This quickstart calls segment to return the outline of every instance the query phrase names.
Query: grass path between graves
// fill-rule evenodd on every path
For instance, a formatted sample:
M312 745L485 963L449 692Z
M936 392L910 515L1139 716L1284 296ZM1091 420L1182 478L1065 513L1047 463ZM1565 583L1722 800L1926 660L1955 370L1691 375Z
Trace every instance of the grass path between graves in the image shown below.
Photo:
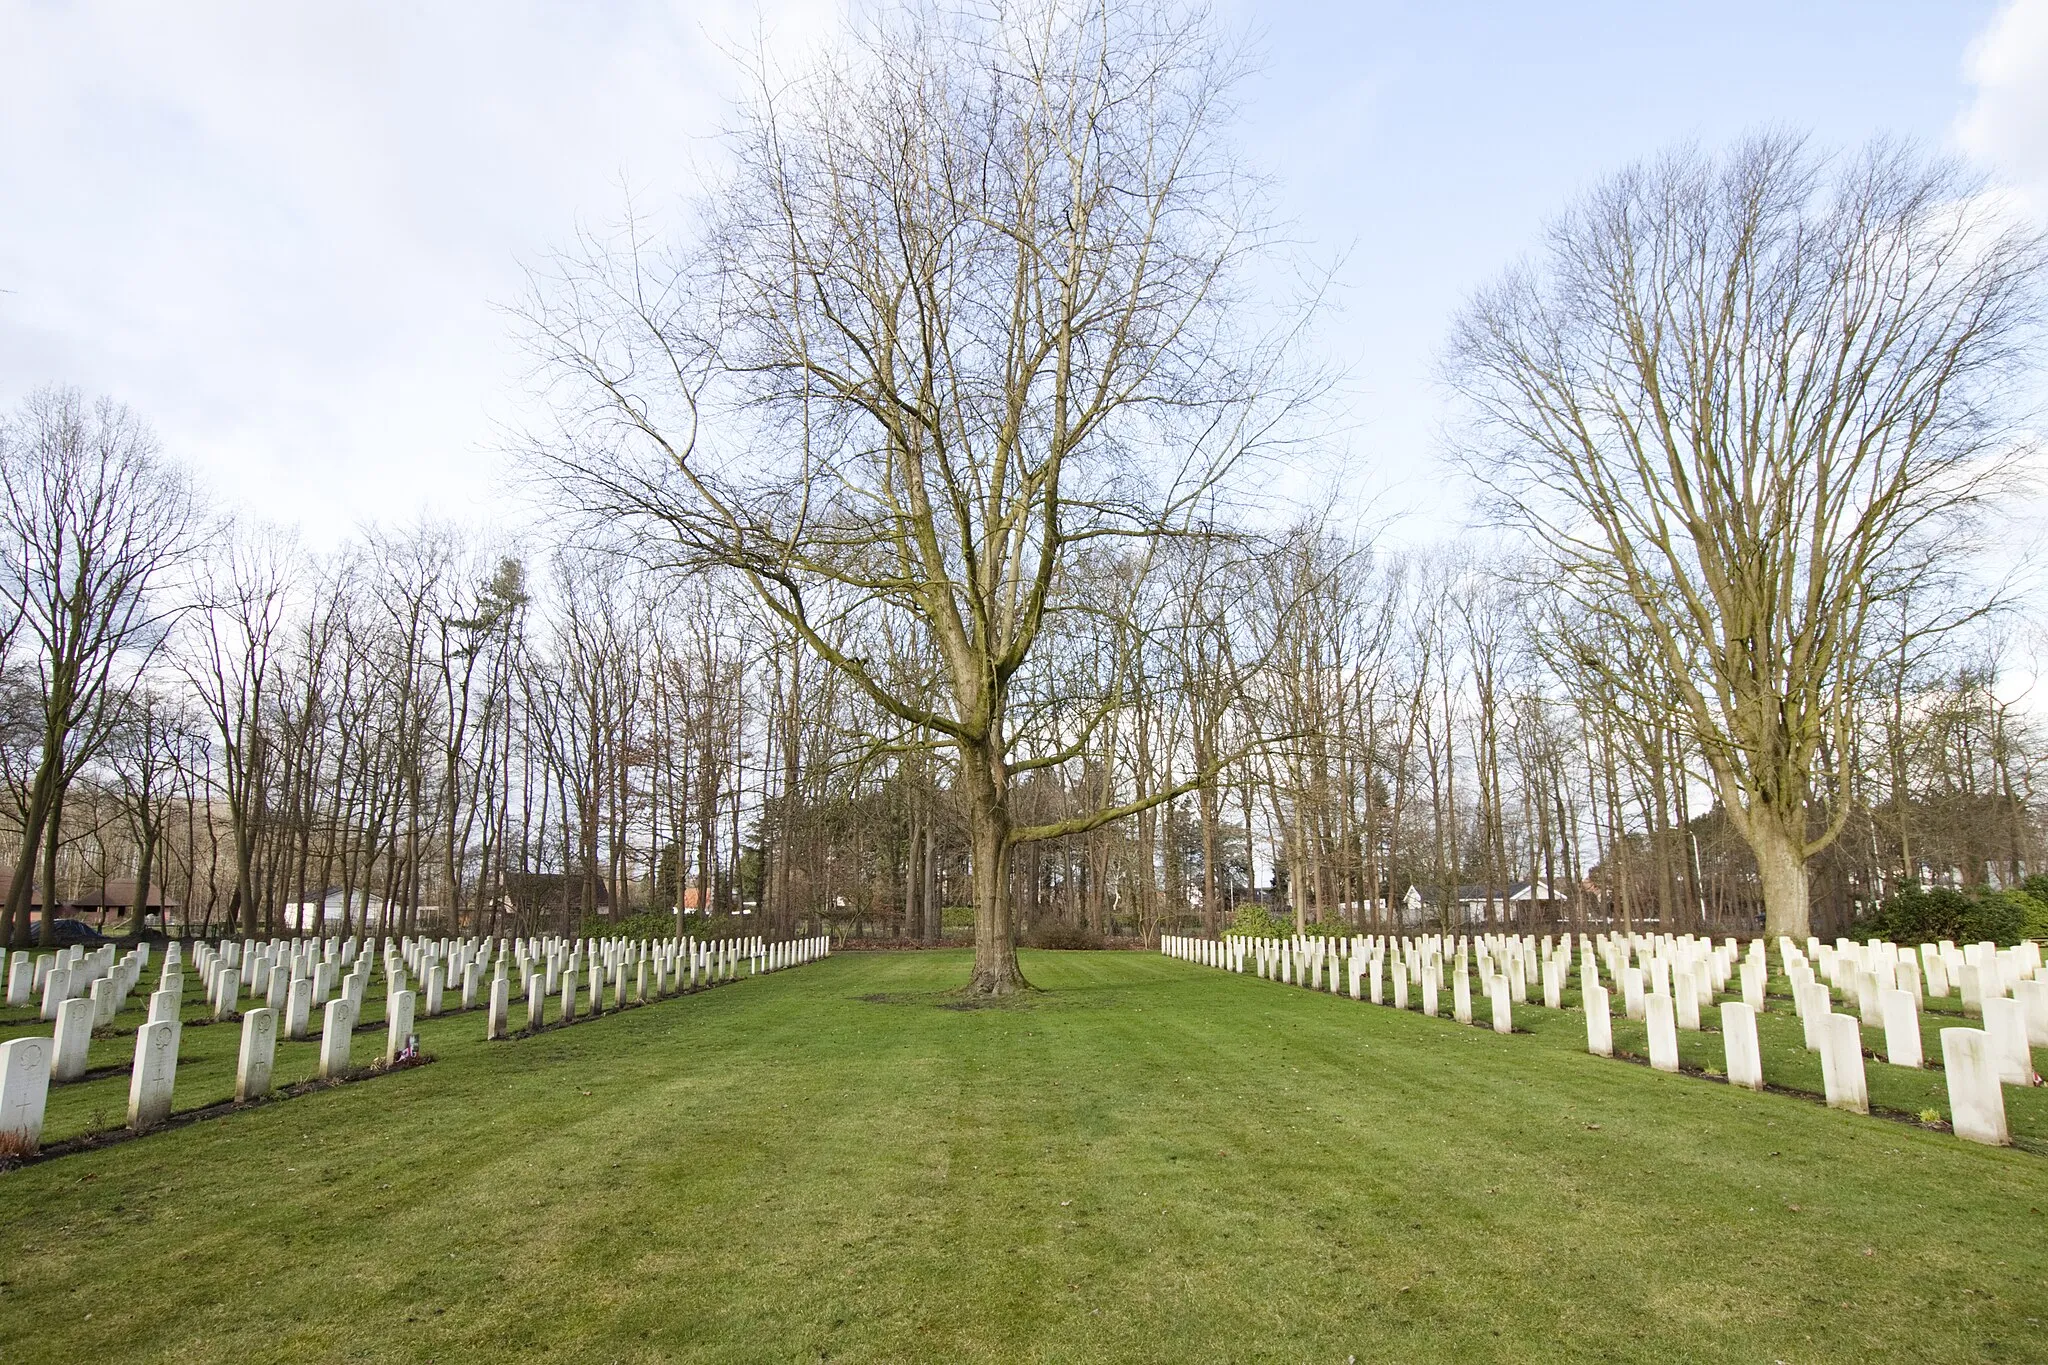
M484 1044L477 1014L421 1022L435 1064L0 1174L0 1361L1216 1361L2048 1360L2048 1154L1975 1147L1939 1132L1584 1055L1579 1015L1519 1008L1513 1037L1134 953L1028 953L1025 969L1044 991L1011 1008L949 1009L967 953L852 954L520 1041ZM2016 1132L2039 1148L2048 1132L2038 1095L2007 1091Z

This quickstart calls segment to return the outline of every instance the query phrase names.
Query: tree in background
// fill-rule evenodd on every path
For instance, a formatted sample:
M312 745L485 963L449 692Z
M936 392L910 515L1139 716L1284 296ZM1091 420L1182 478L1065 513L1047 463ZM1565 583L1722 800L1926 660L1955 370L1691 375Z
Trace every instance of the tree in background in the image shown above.
M38 853L41 857L42 938L51 943L63 801L78 775L104 748L125 712L148 657L157 650L180 603L170 581L195 551L197 519L191 484L181 468L162 459L154 436L136 415L108 398L89 404L76 389L43 389L29 397L0 433L0 658L27 685L10 690L24 702L25 714L15 723L30 753L9 785L19 823L20 844L6 906L10 940L26 946Z

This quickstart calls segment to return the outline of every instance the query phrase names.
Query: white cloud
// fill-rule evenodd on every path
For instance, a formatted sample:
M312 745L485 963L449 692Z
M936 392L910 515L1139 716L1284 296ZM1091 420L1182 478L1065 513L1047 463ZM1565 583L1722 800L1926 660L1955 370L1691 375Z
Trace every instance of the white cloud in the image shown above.
M1963 68L1973 94L1955 124L1955 138L1965 153L1994 179L1993 201L2048 225L2048 0L2011 0L1970 44ZM2032 461L2033 489L2008 508L2009 519L1997 539L1993 570L2011 575L2011 589L2026 615L2011 644L2024 655L2010 672L2023 686L2014 702L2032 715L2048 714L2048 693L2040 689L2044 585L2036 565L2042 563L2043 536L2038 530L2048 474L2038 450ZM2034 374L2034 411L2048 413L2048 375L2038 366Z
M619 210L621 177L665 200L687 192L723 113L731 69L718 50L755 29L751 7L622 0L599 7L489 1L457 6L108 3L58 6L0 2L0 407L39 383L70 382L129 400L231 500L329 541L359 519L405 519L424 509L473 515L490 504L500 468L489 417L519 368L505 319L492 308L517 296L520 264ZM765 27L815 30L800 16Z
M2048 0L2012 0L1971 44L1965 62L1965 72L1974 95L1957 122L1956 136L1964 151L2024 197L2035 212L2048 218Z

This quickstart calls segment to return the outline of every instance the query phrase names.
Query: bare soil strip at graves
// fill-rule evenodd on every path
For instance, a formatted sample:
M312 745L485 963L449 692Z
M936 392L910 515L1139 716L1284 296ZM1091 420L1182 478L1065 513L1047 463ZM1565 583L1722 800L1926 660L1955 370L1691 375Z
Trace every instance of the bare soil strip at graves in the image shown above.
M442 1063L253 1108L0 1177L0 1356L11 1364L63 1360L1152 1361L2041 1360L2048 1337L2048 1165L2033 1154L1586 1056L1579 1014L1518 1009L1514 1037L1131 953L1026 953L1025 969L1050 1002L1115 997L1118 1008L878 1009L861 996L940 996L966 975L965 952L849 955L510 1047L487 1046L475 1016L421 1020L422 1046ZM2012 1095L2015 1133L2048 1136L2036 1094ZM1616 1045L1642 1048L1618 1018Z
M98 1129L42 1146L34 1156L0 1161L0 1173L68 1156L168 1133L186 1125L222 1118L236 1112L266 1106L350 1084L371 1080L431 1064L436 1060L430 1053L407 1059L353 1070L345 1076L308 1080L281 1087L246 1101L227 1100L195 1109L176 1111L156 1126L141 1132L125 1127Z

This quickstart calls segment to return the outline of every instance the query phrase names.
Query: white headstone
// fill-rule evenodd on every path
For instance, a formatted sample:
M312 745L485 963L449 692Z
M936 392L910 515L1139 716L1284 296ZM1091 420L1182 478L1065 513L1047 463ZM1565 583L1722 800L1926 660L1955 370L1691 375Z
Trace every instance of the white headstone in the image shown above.
M1697 1032L1701 1028L1700 999L1696 983L1689 972L1675 978L1673 1003L1676 1028Z
M25 1007L32 1003L35 969L32 955L23 951L13 953L9 963L6 985L6 1004L10 1007Z
M2029 1047L2048 1047L2048 980L2038 978L2018 981L2014 988L2014 998L2022 1008Z
M0 1043L0 1134L24 1155L31 1154L38 1148L44 1120L51 1069L52 1039L27 1035Z
M1645 992L1642 968L1634 966L1626 966L1618 974L1623 993L1626 1018L1634 1020L1646 1018Z
M314 984L312 979L300 976L290 983L284 1016L284 1029L286 1037L296 1041L305 1039L310 1031L310 1014L313 1002Z
M2001 996L1986 996L1982 1001L1983 1031L1987 1036L2001 1081L2006 1084L2029 1086L2038 1083L2027 1039L2024 1009L2019 1001Z
M383 1061L388 1066L397 1059L414 1030L416 993L409 990L402 990L387 999L387 1043ZM433 985L439 979L439 971L429 970L427 978L431 997Z
M1670 996L1655 993L1643 996L1647 1026L1651 1065L1658 1070L1676 1073L1679 1069L1679 1060L1673 1002Z
M1589 1053L1610 1058L1613 1053L1609 992L1604 988L1593 985L1583 991L1587 1025L1587 1044Z
M1513 987L1508 977L1500 974L1494 974L1489 979L1488 990L1491 1006L1493 1028L1498 1034L1513 1034L1511 1003Z
M491 980L488 1000L486 1024L486 1040L502 1039L506 1035L509 1009L509 981L504 977L496 977Z
M67 967L51 967L44 976L41 1017L44 1022L53 1022L57 1019L59 1007L71 997L72 971Z
M110 976L93 981L88 995L93 1006L94 1027L104 1027L111 1024L118 1010L122 992L120 982Z
M150 996L147 1022L177 1022L180 1014L180 1001L177 993L170 990L158 990Z
M146 1131L167 1119L171 1113L181 1026L174 1022L144 1024L137 1030L128 1107L128 1126L138 1132Z
M1904 990L1894 988L1880 990L1882 1019L1885 1037L1885 1059L1889 1064L1919 1069L1924 1062L1919 1012L1914 995Z
M1975 965L1966 964L1959 970L1958 981L1962 1009L1965 1016L1976 1016L1981 1014L1985 993L1979 968Z
M1947 1027L1939 1032L1953 1128L1959 1138L1989 1145L2010 1144L2001 1084L1989 1039L1982 1030Z
M75 998L64 1002L59 1006L54 1038L51 1079L56 1082L72 1081L83 1075L87 1068L89 1048L94 1024L95 1006L90 999Z
M1823 1050L1820 1028L1822 1022L1832 1011L1832 999L1825 984L1817 982L1796 989L1795 997L1803 1027L1804 1045L1809 1050L1818 1052Z
M1725 1073L1730 1084L1759 1091L1765 1088L1754 1008L1746 1002L1724 1002L1720 1007L1724 1046Z
M1751 960L1743 963L1740 969L1741 986L1745 1004L1755 1013L1762 1013L1766 1006L1767 965L1759 960Z
M1862 1049L1861 1024L1857 1016L1830 1012L1817 1021L1826 1101L1829 1106L1868 1114L1869 1104Z
M278 1011L265 1006L245 1013L238 1059L235 1099L241 1103L266 1094L271 1090L278 1030Z
M319 1075L321 1079L336 1079L346 1075L350 1067L351 1035L357 1018L355 1006L346 998L329 1001L325 1008L319 1058Z

